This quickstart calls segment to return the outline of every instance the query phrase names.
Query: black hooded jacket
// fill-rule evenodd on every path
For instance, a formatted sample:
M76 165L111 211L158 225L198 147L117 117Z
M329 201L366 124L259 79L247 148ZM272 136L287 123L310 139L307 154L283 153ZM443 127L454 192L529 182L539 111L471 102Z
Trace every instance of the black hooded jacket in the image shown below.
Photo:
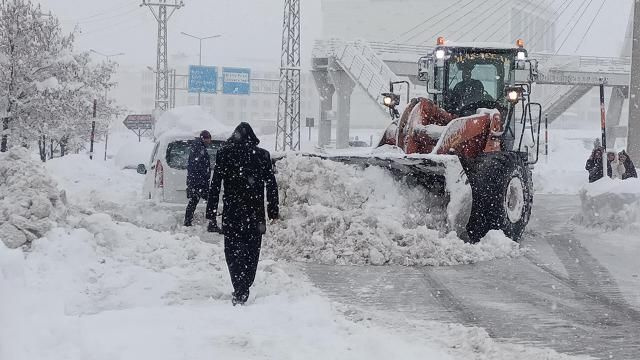
M626 159L624 163L623 163L625 168L625 172L622 176L622 180L629 178L637 178L637 172L634 165L632 161L627 153L623 151L622 154L626 155Z
M196 196L206 197L209 186L209 182L211 177L211 166L209 157L206 146L201 138L196 138L192 143L189 155L187 169L187 178L186 182L187 188L187 197L190 198Z
M267 210L270 220L279 217L279 209L278 190L269 152L261 148L257 147L259 140L248 123L242 122L236 129L223 148L218 151L214 167L206 214L208 219L213 219L217 212L220 191L222 183L224 186L222 227L225 234L231 231L238 233L249 232L255 232L264 233L266 229L264 197L266 187L268 205Z

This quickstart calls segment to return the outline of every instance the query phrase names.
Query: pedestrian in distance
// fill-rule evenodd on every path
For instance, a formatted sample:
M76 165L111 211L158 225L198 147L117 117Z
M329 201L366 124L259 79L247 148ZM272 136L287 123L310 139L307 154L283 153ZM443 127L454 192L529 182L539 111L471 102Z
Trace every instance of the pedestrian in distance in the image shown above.
M621 178L624 180L630 178L637 178L637 172L634 164L624 149L618 155L618 159L624 170L622 173Z
M233 287L232 301L233 305L244 304L249 296L249 290L255 279L263 235L266 231L265 208L265 187L267 196L267 206L266 211L269 219L277 219L279 215L278 190L269 152L259 147L259 140L248 123L243 122L237 126L227 143L217 152L207 207L206 216L210 221L209 231L216 231L219 196L223 186L222 232L224 236L225 256Z
M200 199L207 199L211 174L211 167L209 155L206 147L212 143L212 138L209 131L203 130L198 137L192 143L189 155L187 169L186 190L189 201L185 213L184 226L192 226L193 219L195 211Z
M589 158L586 163L585 168L589 174L589 179L588 177L590 183L597 181L603 177L603 148L600 146L595 146Z

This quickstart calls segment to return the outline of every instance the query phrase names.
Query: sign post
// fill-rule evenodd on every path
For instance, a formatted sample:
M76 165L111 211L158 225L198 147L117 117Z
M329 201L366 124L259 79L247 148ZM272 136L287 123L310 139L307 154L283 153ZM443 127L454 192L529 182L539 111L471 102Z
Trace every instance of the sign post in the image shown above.
M600 88L600 101L601 123L601 135L602 139L601 141L603 149L603 178L607 173L607 164L608 160L607 157L606 130L605 100L604 85L604 81L605 80L601 79Z
M251 70L247 68L237 68L223 67L223 71L222 75L223 81L223 94L234 95L250 95L250 86Z
M89 155L91 160L93 159L94 147L95 131L97 111L97 101L98 100L94 99L93 104L93 113L92 128L90 138L90 151Z
M144 114L142 115L128 115L123 123L128 129L132 131L138 136L139 142L141 142L141 137L148 131L153 129L153 119L152 115Z
M306 127L308 127L309 135L309 142L311 139L311 128L315 127L314 126L314 118L312 117L307 117L306 120Z
M189 68L188 91L191 93L208 93L213 94L217 92L217 67L213 66L199 66L191 65Z

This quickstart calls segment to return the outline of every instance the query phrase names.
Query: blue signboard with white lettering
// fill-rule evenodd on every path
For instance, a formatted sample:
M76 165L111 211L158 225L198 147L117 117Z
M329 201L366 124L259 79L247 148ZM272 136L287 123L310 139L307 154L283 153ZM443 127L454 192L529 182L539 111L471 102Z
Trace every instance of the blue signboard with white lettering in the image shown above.
M217 67L211 66L201 66L191 65L189 68L189 72L188 91L192 93L202 92L205 93L216 93L217 89Z
M250 91L250 77L251 71L247 68L235 68L223 67L223 94L244 95L249 95Z

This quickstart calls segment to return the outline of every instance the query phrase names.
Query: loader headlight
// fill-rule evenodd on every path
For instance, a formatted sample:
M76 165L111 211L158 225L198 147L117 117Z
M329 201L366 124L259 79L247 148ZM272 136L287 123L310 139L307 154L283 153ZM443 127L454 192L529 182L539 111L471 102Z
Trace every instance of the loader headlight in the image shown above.
M522 88L516 87L511 87L506 89L506 97L508 101L512 103L516 103L520 101L522 97Z
M517 59L518 61L522 61L526 60L526 53L523 51L518 51L517 54Z
M441 49L439 49L435 51L435 55L436 59L440 60L444 59L445 55L445 50Z
M392 93L383 93L383 105L388 106L386 107L392 108L400 104L400 96L396 94Z

